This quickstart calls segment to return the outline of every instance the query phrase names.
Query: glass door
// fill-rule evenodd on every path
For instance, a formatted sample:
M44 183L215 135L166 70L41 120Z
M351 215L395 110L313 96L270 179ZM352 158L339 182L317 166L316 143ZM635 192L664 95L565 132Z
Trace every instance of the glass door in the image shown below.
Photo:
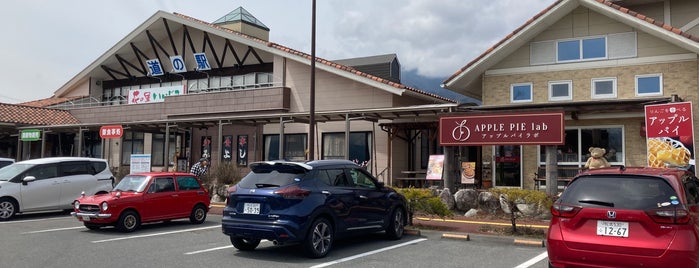
M521 187L522 178L521 173L521 146L517 145L513 146L494 146L495 170L494 178L495 176L494 186L501 187Z

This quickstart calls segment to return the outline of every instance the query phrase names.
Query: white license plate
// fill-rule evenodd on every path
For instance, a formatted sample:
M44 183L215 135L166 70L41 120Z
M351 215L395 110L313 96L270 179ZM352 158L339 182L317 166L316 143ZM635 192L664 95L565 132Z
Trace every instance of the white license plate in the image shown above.
M616 221L607 221L597 220L597 235L604 236L624 237L628 237L629 233L629 226L628 222Z
M82 216L82 220L85 221L90 221L90 217L88 216L84 216L86 215Z
M243 213L246 214L260 214L260 204L258 203L244 203Z

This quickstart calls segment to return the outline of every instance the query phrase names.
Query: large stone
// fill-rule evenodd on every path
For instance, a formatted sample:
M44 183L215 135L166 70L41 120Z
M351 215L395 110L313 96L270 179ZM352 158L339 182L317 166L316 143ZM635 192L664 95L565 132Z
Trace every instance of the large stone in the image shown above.
M467 211L464 215L466 217L473 217L477 215L479 211L480 210L475 209L471 209Z
M484 210L490 213L495 213L499 208L500 210L500 204L499 199L495 195L490 192L481 192L478 196L478 206L480 210Z
M467 211L473 208L478 208L478 192L473 189L461 189L454 194L455 204L457 210L462 211Z
M444 188L440 193L439 196L442 202L447 206L449 210L453 210L455 206L455 201L453 196L448 188Z

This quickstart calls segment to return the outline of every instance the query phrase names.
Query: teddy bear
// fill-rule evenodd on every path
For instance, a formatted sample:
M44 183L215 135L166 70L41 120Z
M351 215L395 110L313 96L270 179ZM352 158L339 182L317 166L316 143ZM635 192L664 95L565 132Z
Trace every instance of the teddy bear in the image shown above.
M585 168L591 169L607 167L610 167L610 165L604 156L606 152L605 148L591 147L589 148L590 156L585 164Z

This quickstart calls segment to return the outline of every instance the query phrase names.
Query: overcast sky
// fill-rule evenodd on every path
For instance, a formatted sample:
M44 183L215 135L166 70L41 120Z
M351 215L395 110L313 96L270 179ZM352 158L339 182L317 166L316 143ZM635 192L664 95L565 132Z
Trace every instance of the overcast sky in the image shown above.
M0 102L16 103L46 98L137 27L158 10L181 13L204 21L212 22L241 6L270 28L270 41L310 54L311 0L121 0L23 0L5 2L0 10L0 23L3 27L0 45L0 79ZM415 70L422 75L445 79L554 1L549 0L317 0L316 55L326 59L339 59L396 53L404 70Z

